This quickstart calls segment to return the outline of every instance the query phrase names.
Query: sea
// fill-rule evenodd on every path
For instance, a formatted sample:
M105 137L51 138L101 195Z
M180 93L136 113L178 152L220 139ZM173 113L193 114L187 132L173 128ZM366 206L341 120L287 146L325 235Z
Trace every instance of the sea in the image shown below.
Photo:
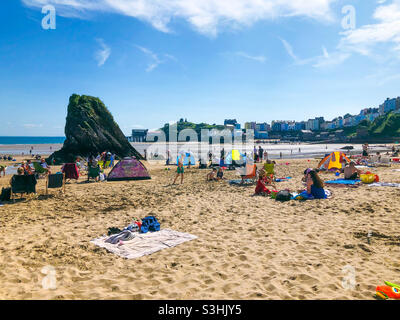
M28 155L32 150L32 154L48 155L62 148L62 146L66 138L64 137L58 137L0 136L0 154L21 155ZM260 145L267 151L269 159L290 158L304 158L319 157L331 152L342 150L347 144L335 144L281 143L261 143ZM206 155L210 149L214 155L219 154L220 149L225 148L226 153L231 149L237 149L244 153L246 151L249 155L253 150L253 144L243 148L243 145L234 146L222 145L217 144L212 146L195 143L180 143L176 146L168 145L166 146L161 143L135 143L131 142L132 146L143 155L147 152L148 159L152 159L155 154L159 160L166 157L166 150L170 150L172 155L181 150L192 152L197 158L200 152ZM354 148L347 154L360 154L362 149L362 144L349 144ZM384 151L389 149L385 146L379 145L369 147L371 151Z
M65 141L66 137L45 137L31 136L33 137L27 136L0 136L0 145L24 145L45 144L61 144Z

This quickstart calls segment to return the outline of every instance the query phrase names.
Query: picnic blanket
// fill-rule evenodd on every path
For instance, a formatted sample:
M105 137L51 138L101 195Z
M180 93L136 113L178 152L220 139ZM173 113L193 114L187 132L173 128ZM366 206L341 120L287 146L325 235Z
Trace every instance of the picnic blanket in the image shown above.
M360 184L361 180L349 180L341 179L338 179L334 180L326 181L323 183L328 184L335 184L352 185Z
M378 183L374 183L367 185L370 187L395 187L400 188L400 183L392 183L380 182L376 182Z
M174 247L182 243L196 239L197 239L197 236L168 229L163 229L157 232L149 232L144 234L138 233L133 233L134 235L133 239L125 242L121 245L109 243L105 241L110 237L105 236L92 240L91 243L103 248L123 258L130 259L138 258L167 248Z

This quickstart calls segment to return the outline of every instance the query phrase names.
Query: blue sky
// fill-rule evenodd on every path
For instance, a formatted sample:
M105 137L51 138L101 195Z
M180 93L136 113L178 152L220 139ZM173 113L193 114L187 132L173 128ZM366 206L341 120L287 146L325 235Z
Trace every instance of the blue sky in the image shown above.
M68 98L72 93L94 95L103 100L124 132L128 134L132 128L159 128L165 123L182 117L194 122L222 123L225 118L236 118L241 124L247 121L302 120L321 115L328 120L348 112L356 114L364 107L376 107L387 97L400 97L400 0L245 0L31 0L3 0L0 15L0 89L1 103L0 135L63 136ZM56 10L56 30L42 28L42 6L52 4ZM343 29L342 20L349 15L341 13L344 6L354 6L356 19L355 28Z

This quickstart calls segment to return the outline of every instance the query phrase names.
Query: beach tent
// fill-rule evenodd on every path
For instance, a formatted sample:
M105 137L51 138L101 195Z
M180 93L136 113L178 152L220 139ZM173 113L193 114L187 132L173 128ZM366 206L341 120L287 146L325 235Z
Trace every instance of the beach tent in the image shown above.
M242 153L238 151L240 150L232 149L227 155L224 162L228 165L232 165L233 161L237 162L236 163L236 164L241 165L245 163L246 161L246 156Z
M350 159L342 152L332 152L332 153L325 156L321 161L318 166L318 169L323 170L337 169L341 169L343 160L347 161L345 162L350 162Z
M176 164L177 162L177 165L180 160L182 162L184 166L188 166L190 162L190 165L195 165L196 163L195 157L193 153L191 152L182 151L178 153Z
M108 181L113 181L134 180L138 180L151 179L147 170L143 164L138 160L134 157L127 157L117 163L112 169L107 178Z

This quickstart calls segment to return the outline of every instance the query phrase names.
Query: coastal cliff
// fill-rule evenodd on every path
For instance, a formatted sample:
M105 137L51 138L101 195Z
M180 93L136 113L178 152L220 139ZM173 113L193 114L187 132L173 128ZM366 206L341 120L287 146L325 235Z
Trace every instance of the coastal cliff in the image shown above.
M83 157L94 156L104 151L109 151L120 157L134 156L138 159L143 159L139 152L136 151L127 140L125 136L102 101L98 98L84 95L73 94L69 100L68 111L66 120L65 131L66 140L61 150L53 153L47 160L52 163L54 159L57 164L75 161L77 156Z

